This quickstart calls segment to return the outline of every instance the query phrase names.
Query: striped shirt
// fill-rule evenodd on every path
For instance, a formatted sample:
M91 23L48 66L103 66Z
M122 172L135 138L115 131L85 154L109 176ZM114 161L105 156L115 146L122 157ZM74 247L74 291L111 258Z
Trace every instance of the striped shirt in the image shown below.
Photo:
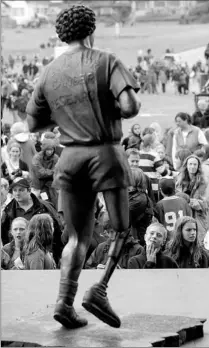
M158 154L154 151L153 150L149 151L141 150L140 152L140 156L139 167L151 180L152 184L152 188L154 192L158 191L158 186L159 178L162 176L158 173L157 169L163 165L163 161L160 158Z

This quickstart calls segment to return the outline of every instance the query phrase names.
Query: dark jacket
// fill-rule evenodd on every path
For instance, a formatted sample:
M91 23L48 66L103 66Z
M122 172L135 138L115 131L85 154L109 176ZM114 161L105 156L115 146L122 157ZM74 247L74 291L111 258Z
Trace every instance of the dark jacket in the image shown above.
M61 225L56 211L51 204L42 200L37 198L34 194L31 193L31 197L34 203L33 208L31 211L31 216L27 217L29 221L34 215L39 214L48 213L53 218L54 226L53 244L52 249L53 256L57 265L59 261L61 256L63 245L60 238L62 233L61 229ZM17 217L16 206L17 203L15 199L12 200L5 208L2 215L1 224L1 236L3 245L4 245L10 242L9 232L10 230L12 221Z
M196 126L200 128L208 128L209 126L209 110L205 110L207 111L203 114L199 111L194 112L194 114L192 116L192 125Z
M58 197L56 189L52 187L53 177L55 166L58 161L59 157L54 153L50 158L46 159L44 156L44 151L40 151L33 157L31 170L32 182L32 187L36 189L41 190L41 192L46 192L49 201L57 208L57 203Z
M206 251L202 248L202 255L200 260L199 261L199 266L195 265L192 255L189 248L184 245L180 247L180 256L178 260L176 260L177 263L179 268L207 268L209 267L209 263L208 258ZM166 255L171 255L171 254L167 249L165 252Z
M129 260L128 264L128 268L131 269L151 269L155 268L157 269L174 268L178 268L178 266L176 262L170 257L163 254L162 251L159 251L156 255L156 263L148 261L147 262L146 252L145 248L144 248L141 254L133 257Z
M8 180L10 185L12 184L12 179L10 177L7 167L6 162L3 162L1 165L2 177L3 177ZM29 172L29 170L28 166L25 162L20 159L19 162L19 170L17 172L17 176L22 176L21 173L21 171L27 171Z
M139 243L138 241L133 238L133 237L129 236L122 251L122 254L118 263L119 267L124 269L128 268L128 263L129 259L136 255L140 254L142 252L143 248ZM93 252L87 262L85 267L86 269L95 268L100 264L106 265L106 263L108 258L108 254L111 242L110 238L108 240L98 245L96 249Z

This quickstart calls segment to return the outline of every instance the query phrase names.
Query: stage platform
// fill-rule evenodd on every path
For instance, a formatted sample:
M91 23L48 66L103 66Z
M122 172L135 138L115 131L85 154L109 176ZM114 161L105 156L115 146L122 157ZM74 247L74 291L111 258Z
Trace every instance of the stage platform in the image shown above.
M13 342L13 346L25 346L70 347L157 347L164 346L168 347L184 345L184 347L204 347L209 346L209 294L208 290L209 270L200 270L117 270L112 277L108 290L108 296L112 306L120 317L122 323L121 328L117 329L112 328L102 322L86 311L81 305L82 298L86 289L99 280L102 270L86 270L82 272L75 304L77 311L88 320L88 326L75 330L66 330L53 320L53 314L58 288L60 271L1 271L1 340L2 346L7 346Z

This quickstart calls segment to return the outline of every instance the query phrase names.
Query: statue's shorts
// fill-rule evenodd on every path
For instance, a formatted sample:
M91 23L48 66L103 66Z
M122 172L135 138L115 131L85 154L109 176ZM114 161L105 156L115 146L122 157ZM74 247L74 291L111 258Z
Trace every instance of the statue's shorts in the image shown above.
M67 190L70 192L100 192L111 189L118 188L125 188L131 185L131 173L126 154L121 145L105 144L104 145L94 146L77 146L65 147L56 166L53 185L58 189L62 188Z

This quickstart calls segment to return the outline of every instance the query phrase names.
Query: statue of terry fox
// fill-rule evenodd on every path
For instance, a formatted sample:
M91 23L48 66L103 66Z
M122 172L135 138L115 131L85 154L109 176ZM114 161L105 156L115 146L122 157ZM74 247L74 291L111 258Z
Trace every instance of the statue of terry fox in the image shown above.
M28 122L30 131L35 132L56 123L61 134L61 144L65 146L58 163L54 176L54 184L60 191L65 222L69 233L69 240L62 253L60 287L53 318L67 328L77 328L87 325L87 320L79 316L74 309L73 305L78 285L78 280L92 236L94 224L94 207L98 191L103 193L112 227L116 232L116 236L110 247L107 264L100 281L89 289L84 295L82 306L101 320L113 327L120 327L120 319L110 306L106 293L108 282L118 262L124 244L129 233L129 213L127 188L131 183L131 175L125 152L120 144L122 135L121 118L127 119L137 115L140 108L140 103L136 93L139 89L136 81L123 63L112 54L93 48L95 25L96 21L94 12L86 6L74 6L62 11L58 16L56 22L56 31L60 40L68 44L68 49L46 67L36 86L32 96L27 106Z

